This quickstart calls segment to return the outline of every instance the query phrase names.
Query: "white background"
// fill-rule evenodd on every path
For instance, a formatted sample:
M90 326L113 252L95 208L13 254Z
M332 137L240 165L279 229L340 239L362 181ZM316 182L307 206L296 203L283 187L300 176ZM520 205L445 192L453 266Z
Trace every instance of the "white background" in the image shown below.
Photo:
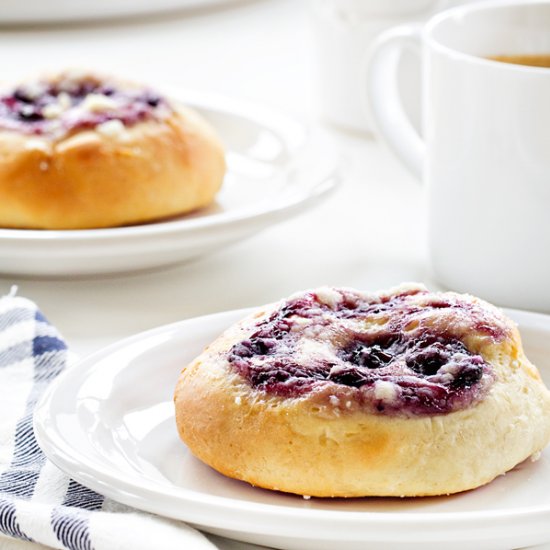
M421 188L381 145L370 139L331 130L335 147L340 151L343 181L341 188L320 207L228 249L180 267L123 277L79 280L34 280L12 277L0 278L0 292L6 293L12 284L19 285L19 293L36 301L50 321L59 327L72 349L81 356L138 331L206 313L267 303L300 289L326 284L375 289L413 280L422 281L433 287L425 255ZM154 83L208 90L265 104L318 124L317 94L312 65L313 53L306 4L295 0L260 0L199 12L183 12L126 22L49 27L4 28L0 33L0 58L3 78L11 80L51 68L71 66L85 66ZM20 544L0 543L0 548L20 549Z

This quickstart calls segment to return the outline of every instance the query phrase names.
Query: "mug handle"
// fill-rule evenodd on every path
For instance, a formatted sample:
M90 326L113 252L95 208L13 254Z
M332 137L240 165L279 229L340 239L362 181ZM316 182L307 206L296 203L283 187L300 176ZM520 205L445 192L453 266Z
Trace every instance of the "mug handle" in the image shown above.
M422 180L425 151L425 144L406 114L399 94L397 75L399 61L403 50L411 47L418 52L420 48L422 24L411 24L397 27L383 33L375 42L369 57L367 69L367 95L373 120L377 129L392 150L418 179Z

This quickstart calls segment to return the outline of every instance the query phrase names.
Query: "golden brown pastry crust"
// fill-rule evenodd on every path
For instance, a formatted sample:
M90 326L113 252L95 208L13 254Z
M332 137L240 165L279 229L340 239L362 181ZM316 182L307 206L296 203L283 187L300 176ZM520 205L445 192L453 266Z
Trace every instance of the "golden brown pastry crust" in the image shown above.
M12 130L0 130L0 228L77 229L109 227L147 222L192 211L210 204L222 184L225 168L223 147L210 126L195 111L182 107L175 107L173 112L163 120L155 119L141 121L123 128L122 132L109 135L94 129L81 129L59 136L35 136Z
M227 352L234 345L250 335L259 319L267 318L276 308L277 304L268 306L229 329L182 372L175 393L176 422L181 439L199 459L225 475L265 488L318 497L415 496L450 494L474 488L487 483L543 449L550 441L550 394L542 382L536 369L525 357L517 327L501 315L508 334L501 342L491 342L486 338L471 332L466 338L468 347L476 350L494 368L495 380L483 400L449 414L404 416L377 414L354 407L348 412L313 393L293 398L281 397L254 388L227 362ZM463 297L494 311L492 307L472 297Z

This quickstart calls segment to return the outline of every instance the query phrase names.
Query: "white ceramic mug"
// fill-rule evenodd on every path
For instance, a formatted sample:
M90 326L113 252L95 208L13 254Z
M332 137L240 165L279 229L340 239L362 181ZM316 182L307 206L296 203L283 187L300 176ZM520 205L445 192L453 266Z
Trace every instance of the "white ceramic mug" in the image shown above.
M426 184L429 246L434 277L448 288L479 295L500 305L545 311L550 311L550 69L498 62L486 58L501 55L550 54L550 1L500 0L451 9L434 17L424 26L402 26L389 31L380 38L371 57L367 82L370 104L379 132L396 154ZM402 109L396 83L396 66L402 50L422 45L423 82L424 140L417 134Z

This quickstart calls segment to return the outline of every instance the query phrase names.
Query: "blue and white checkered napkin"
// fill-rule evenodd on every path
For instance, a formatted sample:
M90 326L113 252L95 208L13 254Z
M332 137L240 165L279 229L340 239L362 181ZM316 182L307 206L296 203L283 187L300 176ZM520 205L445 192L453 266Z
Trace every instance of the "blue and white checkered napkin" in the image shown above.
M140 512L109 500L69 478L47 460L37 444L32 427L33 410L40 396L49 383L67 367L69 354L65 343L60 335L31 301L17 296L13 293L0 299L0 534L60 549L81 550L161 550L211 549L215 548L203 535L183 523Z

